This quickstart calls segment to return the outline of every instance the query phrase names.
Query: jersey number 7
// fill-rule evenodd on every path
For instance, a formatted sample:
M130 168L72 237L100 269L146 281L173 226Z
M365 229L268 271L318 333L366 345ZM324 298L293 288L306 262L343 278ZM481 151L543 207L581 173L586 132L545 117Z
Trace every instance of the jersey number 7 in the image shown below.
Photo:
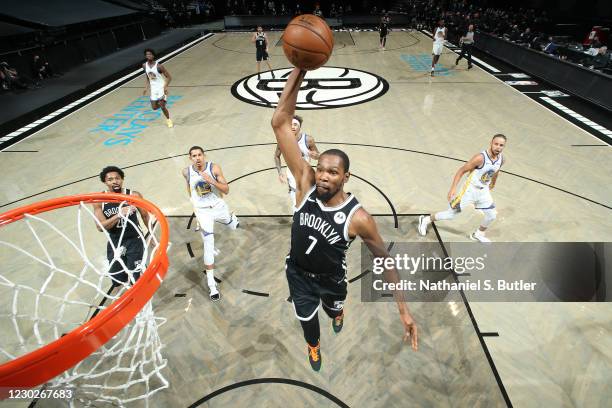
M314 237L309 235L308 238L313 241L312 242L308 248L305 252L305 254L309 254L313 249L317 242L317 239Z

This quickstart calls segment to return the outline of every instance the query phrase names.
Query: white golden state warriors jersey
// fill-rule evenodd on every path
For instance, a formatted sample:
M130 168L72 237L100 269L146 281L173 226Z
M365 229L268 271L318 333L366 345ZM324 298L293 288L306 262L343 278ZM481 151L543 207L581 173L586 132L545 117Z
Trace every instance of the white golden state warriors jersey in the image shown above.
M199 208L211 207L223 200L216 194L217 189L203 179L203 177L195 170L193 164L189 168L189 183L191 194L191 200L194 207ZM204 172L206 173L212 178L216 180L216 178L212 172L213 162L205 162Z
M473 170L469 177L471 184L477 187L481 188L488 187L492 179L493 175L499 171L503 162L502 154L499 154L496 160L492 161L489 156L487 150L483 150L481 153L484 158L484 162L481 168L477 168Z

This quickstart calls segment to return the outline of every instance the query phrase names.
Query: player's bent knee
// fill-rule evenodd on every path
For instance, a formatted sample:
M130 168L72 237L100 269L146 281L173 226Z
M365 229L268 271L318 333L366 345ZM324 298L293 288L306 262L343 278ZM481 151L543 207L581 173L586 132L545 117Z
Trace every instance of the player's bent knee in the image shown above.
M482 225L486 227L488 226L495 221L497 216L497 212L494 207L490 209L484 209L483 211L484 215L484 219L482 223Z

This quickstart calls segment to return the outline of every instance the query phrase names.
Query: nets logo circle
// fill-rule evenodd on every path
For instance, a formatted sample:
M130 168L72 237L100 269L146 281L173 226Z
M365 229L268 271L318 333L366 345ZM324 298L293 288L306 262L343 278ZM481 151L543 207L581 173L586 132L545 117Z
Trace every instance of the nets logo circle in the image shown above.
M385 94L389 88L388 82L380 76L360 70L338 67L323 67L313 71L308 71L302 83L297 98L296 109L326 109L339 108L368 102ZM263 72L259 80L256 73L240 80L233 85L231 91L235 98L254 105L272 108L276 107L288 77L293 68L275 69L273 79L270 72Z

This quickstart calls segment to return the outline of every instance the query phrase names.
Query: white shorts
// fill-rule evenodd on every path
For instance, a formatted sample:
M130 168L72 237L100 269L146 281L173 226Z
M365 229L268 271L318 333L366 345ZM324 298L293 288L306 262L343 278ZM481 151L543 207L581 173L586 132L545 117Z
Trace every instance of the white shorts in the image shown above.
M481 189L471 184L468 187L452 200L451 204L451 208L460 210L471 204L473 204L476 209L493 209L495 207L489 188L485 187Z
M443 44L439 44L435 43L433 45L432 54L437 55L441 55L443 50Z
M165 100L166 98L163 87L151 87L150 92L150 100L153 101L157 101L163 99Z
M194 212L197 219L203 232L210 233L214 233L214 223L217 222L226 225L235 230L235 224L232 223L232 215L227 205L223 200L219 200L216 204L211 207L203 208L194 207Z

